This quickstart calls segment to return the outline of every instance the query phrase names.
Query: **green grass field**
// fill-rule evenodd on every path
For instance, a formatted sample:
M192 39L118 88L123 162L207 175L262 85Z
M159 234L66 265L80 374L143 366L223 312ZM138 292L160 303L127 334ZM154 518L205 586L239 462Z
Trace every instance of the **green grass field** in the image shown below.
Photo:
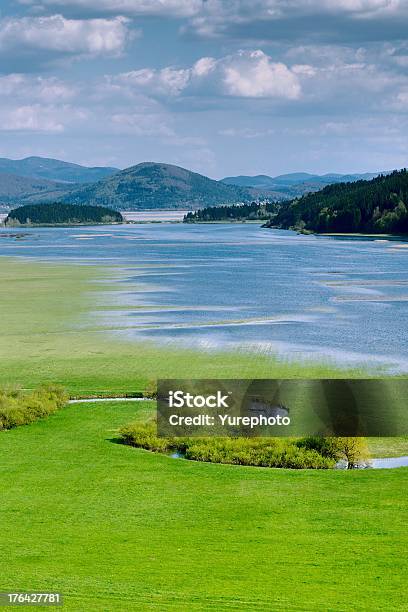
M0 258L0 272L2 279L0 287L0 319L2 326L2 341L0 345L0 384L19 384L30 389L41 383L50 382L62 384L72 395L119 394L143 390L149 381L159 378L220 378L321 377L357 375L323 365L293 364L256 354L208 353L158 348L152 344L121 341L109 334L92 313L97 311L123 309L124 305L109 305L101 300L101 291L108 292L114 302L115 291L124 290L120 283L100 285L99 280L106 280L106 269L97 267L58 265ZM111 330L118 329L112 320Z
M408 469L361 471L280 470L198 463L175 459L117 444L118 430L130 422L152 416L153 402L110 402L71 405L45 420L0 433L1 492L0 591L60 591L65 596L65 609L77 611L146 610L263 610L341 611L406 610L407 572L407 534L406 530ZM91 311L115 308L99 301L104 269L1 259L0 316L2 327L0 386L18 384L27 389L49 381L63 384L71 395L113 394L140 391L156 377L313 377L359 375L324 367L286 363L257 355L208 354L160 349L152 345L119 341L108 335ZM370 440L374 456L408 455L406 438ZM113 296L120 285L102 285Z
M406 610L408 537L406 528L408 469L346 472L320 471L293 471L195 463L155 454L114 443L118 428L138 416L142 419L151 409L142 403L73 404L45 420L0 434L0 452L2 480L0 590L59 591L64 594L66 610L215 610L360 610Z

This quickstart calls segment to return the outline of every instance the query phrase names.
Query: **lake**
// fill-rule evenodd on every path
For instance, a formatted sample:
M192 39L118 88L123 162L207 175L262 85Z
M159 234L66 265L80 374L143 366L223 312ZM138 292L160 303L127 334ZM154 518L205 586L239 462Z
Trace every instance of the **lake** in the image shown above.
M115 302L125 304L128 308L97 313L101 323L119 329L106 332L129 339L144 339L207 350L221 349L254 351L264 354L278 354L288 359L323 361L345 365L361 365L393 372L408 372L408 336L406 329L408 298L408 243L396 240L341 239L298 235L294 232L263 229L257 224L190 225L164 223L158 224L63 228L0 229L0 255L19 256L43 260L104 264L115 267L108 274L122 284L123 292L115 293ZM17 240L4 235L25 234Z

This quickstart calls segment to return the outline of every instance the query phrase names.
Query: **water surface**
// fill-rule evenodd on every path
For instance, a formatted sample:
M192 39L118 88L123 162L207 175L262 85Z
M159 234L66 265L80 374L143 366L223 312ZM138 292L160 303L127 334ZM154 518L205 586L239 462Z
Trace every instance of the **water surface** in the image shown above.
M57 261L106 264L115 268L108 272L119 279L122 289L111 302L124 308L98 313L99 322L115 334L128 339L145 339L209 350L222 348L280 354L288 358L321 360L350 365L366 364L377 369L383 367L391 371L408 371L408 336L405 331L408 300L408 244L400 241L373 240L302 236L293 232L263 229L254 224L182 225L184 224L159 224L89 227L24 229L25 236L17 240L1 236L21 230L0 229L0 256L19 256Z

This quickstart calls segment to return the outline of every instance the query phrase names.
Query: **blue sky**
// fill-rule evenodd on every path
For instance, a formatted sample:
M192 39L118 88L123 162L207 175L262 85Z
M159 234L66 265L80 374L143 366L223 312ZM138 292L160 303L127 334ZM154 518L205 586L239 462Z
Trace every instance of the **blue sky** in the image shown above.
M0 16L0 156L18 158L35 154L86 164L125 167L147 160L175 163L216 178L236 174L277 174L295 171L324 172L358 172L397 168L407 166L408 140L408 43L405 36L408 19L408 0L156 0L3 0Z

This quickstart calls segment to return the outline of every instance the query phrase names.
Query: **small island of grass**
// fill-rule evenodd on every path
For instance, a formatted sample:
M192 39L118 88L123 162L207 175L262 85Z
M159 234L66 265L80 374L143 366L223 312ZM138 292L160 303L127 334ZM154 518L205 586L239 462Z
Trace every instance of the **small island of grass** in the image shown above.
M50 203L48 204L25 205L15 209L10 212L5 220L5 225L14 227L18 226L47 225L45 226L66 225L101 224L122 223L124 220L120 212L105 207L85 205L72 205L60 203Z

